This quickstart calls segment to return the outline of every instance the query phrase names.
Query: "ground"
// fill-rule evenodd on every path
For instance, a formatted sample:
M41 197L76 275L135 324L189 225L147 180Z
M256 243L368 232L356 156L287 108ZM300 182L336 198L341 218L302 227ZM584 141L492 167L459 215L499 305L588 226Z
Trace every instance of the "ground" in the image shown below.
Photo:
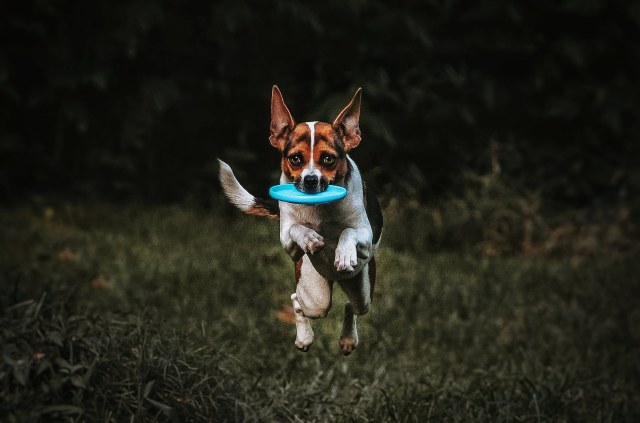
M210 211L188 206L123 206L39 201L0 210L1 287L0 421L402 421L542 422L547 421L640 421L640 276L640 256L632 249L623 254L554 255L515 253L495 254L485 248L432 248L407 237L424 231L425 222L413 221L411 231L402 233L406 218L391 201L385 204L387 226L378 255L379 276L371 312L359 320L360 346L350 357L343 357L338 346L344 297L337 289L329 317L312 322L317 340L307 354L294 347L295 327L289 320L289 296L294 290L293 265L279 245L277 222L247 217L216 205ZM443 218L430 212L440 226Z

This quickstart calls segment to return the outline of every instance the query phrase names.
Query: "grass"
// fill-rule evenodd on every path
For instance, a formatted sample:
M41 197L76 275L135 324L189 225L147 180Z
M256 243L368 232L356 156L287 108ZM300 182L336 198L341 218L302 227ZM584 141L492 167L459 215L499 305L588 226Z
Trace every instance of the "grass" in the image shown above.
M640 256L634 247L612 255L608 244L597 244L583 255L567 254L530 255L512 249L522 243L511 241L508 254L492 254L500 249L485 248L491 237L485 237L467 248L445 248L444 236L457 230L432 209L410 208L402 212L392 201L387 207L387 226L379 256L379 277L371 313L359 320L361 344L353 355L343 358L338 347L343 296L337 289L330 317L313 322L317 338L309 353L300 353L294 348L295 327L277 312L287 309L294 286L292 265L278 244L277 224L221 210L205 212L182 206L158 207L69 204L16 206L0 211L0 308L0 365L0 420L4 422L41 421L223 421L522 422L575 421L632 422L640 420ZM442 240L442 250L426 245L421 239ZM412 232L405 228L411 217Z

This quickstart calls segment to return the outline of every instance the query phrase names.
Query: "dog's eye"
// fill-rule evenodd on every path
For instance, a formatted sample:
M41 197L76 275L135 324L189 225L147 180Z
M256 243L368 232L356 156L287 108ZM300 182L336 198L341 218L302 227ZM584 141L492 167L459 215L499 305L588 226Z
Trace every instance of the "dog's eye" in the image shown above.
M334 156L328 155L324 155L322 159L322 164L325 166L331 166L335 163L336 159Z
M301 155L297 154L294 154L288 158L290 163L294 166L299 166L301 165L303 160Z

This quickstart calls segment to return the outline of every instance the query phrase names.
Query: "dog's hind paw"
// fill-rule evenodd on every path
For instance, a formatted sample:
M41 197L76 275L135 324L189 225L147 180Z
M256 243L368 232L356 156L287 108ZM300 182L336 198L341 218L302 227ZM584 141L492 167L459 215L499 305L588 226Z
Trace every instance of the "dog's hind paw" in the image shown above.
M310 348L313 343L314 339L314 334L307 322L307 325L299 325L297 329L297 334L295 344L298 349L303 352L307 352Z
M310 348L312 343L307 343L304 341L303 341L296 339L295 344L299 351L300 350L302 352L308 352Z
M307 352L314 341L314 333L309 322L308 318L304 316L301 306L297 299L297 294L293 293L291 296L295 315L296 327L296 336L295 345L300 351Z
M345 356L350 355L356 348L358 344L358 338L356 334L355 337L344 337L346 336L341 337L339 341L340 347L342 351Z

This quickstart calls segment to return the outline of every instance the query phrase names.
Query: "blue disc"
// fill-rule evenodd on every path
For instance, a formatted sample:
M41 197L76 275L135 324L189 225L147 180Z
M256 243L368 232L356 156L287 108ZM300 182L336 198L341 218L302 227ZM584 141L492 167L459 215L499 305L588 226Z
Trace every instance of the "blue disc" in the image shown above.
M310 194L301 192L295 188L294 184L290 183L273 186L269 189L269 195L274 199L287 202L301 204L308 204L310 205L327 203L339 200L343 198L347 195L347 190L342 187L334 185L329 185L327 189L323 192Z

